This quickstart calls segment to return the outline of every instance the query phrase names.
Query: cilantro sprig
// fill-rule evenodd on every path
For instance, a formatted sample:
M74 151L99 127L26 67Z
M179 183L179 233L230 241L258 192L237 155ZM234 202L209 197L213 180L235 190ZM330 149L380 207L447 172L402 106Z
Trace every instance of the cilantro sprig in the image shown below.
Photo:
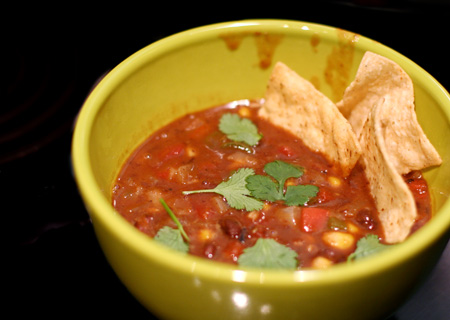
M250 168L241 168L234 172L228 180L222 182L213 189L207 189L187 191L183 191L183 194L187 195L197 193L208 193L208 192L220 194L224 197L230 206L236 209L244 209L248 211L261 210L263 206L263 202L250 197L250 190L246 187L247 183L246 179L250 176L254 175L254 170Z
M183 191L184 195L199 193L216 193L222 195L226 200L230 206L236 209L244 209L248 211L261 210L265 200L272 202L279 201L284 201L286 205L291 206L305 205L311 198L316 196L319 188L313 185L293 185L287 186L286 191L284 191L286 180L293 177L298 179L303 173L302 169L282 161L276 160L265 165L264 170L269 176L260 175L256 175L253 169L249 168L240 168L226 181L222 182L213 189L203 189L199 190Z
M254 246L245 249L238 259L238 264L241 266L277 269L294 269L298 266L297 254L295 251L288 247L279 243L275 240L270 238L259 238L256 242Z
M311 198L316 196L319 189L317 186L311 185L290 185L286 187L286 191L284 192L286 180L290 178L300 178L303 174L303 169L282 161L276 160L265 165L264 170L269 176L257 175L249 176L247 179L247 187L250 191L252 196L260 200L265 200L273 202L279 200L284 201L286 205L291 206L305 205Z
M257 127L251 120L246 118L242 118L237 114L229 113L225 113L221 118L219 122L219 130L223 133L227 135L228 139L239 142L243 142L251 146L257 145L262 136L258 131Z
M160 201L164 208L171 218L174 221L178 228L176 229L166 226L160 229L157 233L154 239L162 244L181 252L187 253L189 249L188 241L189 243L189 238L180 222L165 201L161 197Z
M373 234L369 234L364 237L358 240L356 249L353 253L348 256L347 261L349 262L363 258L379 252L384 250L390 246L383 244L379 241L379 237Z
M160 243L164 245L180 252L187 253L189 250L189 245L183 239L183 237L179 229L175 229L168 226L165 226L159 229L154 239Z

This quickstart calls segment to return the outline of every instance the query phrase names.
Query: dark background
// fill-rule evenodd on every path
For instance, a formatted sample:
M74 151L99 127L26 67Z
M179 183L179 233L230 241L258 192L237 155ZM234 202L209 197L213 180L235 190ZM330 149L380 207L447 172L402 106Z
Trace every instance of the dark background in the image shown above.
M1 75L6 88L0 111L0 198L2 205L3 229L6 257L2 262L7 271L3 273L6 297L2 303L16 316L44 316L51 319L69 316L126 316L134 319L153 318L124 288L107 263L96 241L88 215L81 201L72 176L70 161L70 146L74 120L86 96L101 76L137 50L161 38L183 30L207 24L232 20L259 18L292 19L320 23L346 29L381 42L407 56L424 68L446 88L450 88L449 37L450 1L393 1L373 0L337 1L315 0L290 2L283 1L263 3L208 2L204 5L144 2L138 5L130 2L100 4L79 2L48 5L19 5L3 7L2 34L3 65ZM450 312L450 248L447 249L441 261L419 292L393 316L389 320L423 319L432 320L447 319Z

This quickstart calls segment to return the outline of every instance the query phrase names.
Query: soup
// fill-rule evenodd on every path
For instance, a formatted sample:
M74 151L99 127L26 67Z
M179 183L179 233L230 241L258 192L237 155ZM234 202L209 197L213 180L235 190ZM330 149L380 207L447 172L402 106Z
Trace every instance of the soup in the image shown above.
M153 133L132 155L125 163L117 179L112 191L114 208L127 220L137 228L151 237L160 237L163 230L168 227L173 230L182 229L186 236L182 239L189 254L225 263L242 264L260 259L261 251L268 250L265 257L282 268L286 259L290 268L325 268L337 263L345 262L355 255L358 245L371 240L380 248L384 248L384 231L362 166L358 163L348 175L319 152L312 151L297 136L259 116L262 101L251 101L245 100L214 107L184 116ZM256 196L250 192L239 197L256 201L257 208L233 207L224 193L216 192L218 186L231 180L233 175L243 169L251 169L254 180L246 178L245 182L256 186L263 193L273 194L272 198ZM421 227L431 216L430 199L426 182L418 170L402 176L413 193L417 208L418 214L411 233ZM247 120L256 127L259 140L254 145L234 140L220 129L221 120L232 115ZM268 174L281 167L294 172L283 181L277 180L277 174ZM288 201L289 195L301 189L305 194L291 196L296 201ZM258 244L259 238L272 241ZM258 178L265 183L260 187ZM264 261L259 266L266 266L268 262Z

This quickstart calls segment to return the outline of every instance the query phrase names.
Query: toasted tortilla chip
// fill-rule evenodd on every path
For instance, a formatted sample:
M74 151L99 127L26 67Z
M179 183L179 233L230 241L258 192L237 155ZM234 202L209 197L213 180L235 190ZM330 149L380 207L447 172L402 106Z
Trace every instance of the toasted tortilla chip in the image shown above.
M380 98L387 94L394 96L403 104L409 106L414 103L414 99L412 82L404 70L394 62L377 54L370 52L366 52L361 61L354 80L347 88L344 93L342 100L336 103L337 106L341 112L349 121L358 137L370 111Z
M434 147L426 136L418 122L415 111L414 92L412 80L398 64L386 58L367 51L362 60L354 80L346 90L342 100L336 104L339 109L349 121L358 137L362 152L361 158L379 214L380 221L383 225L386 241L390 243L402 242L408 236L417 214L417 210L413 195L401 176L414 170L421 170L428 167L441 164L442 160Z
M360 160L363 165L379 214L379 218L384 228L385 241L389 243L396 243L405 240L409 233L417 215L417 209L413 195L404 181L402 176L398 171L388 156L387 145L389 141L385 134L385 122L389 121L388 117L391 110L391 102L388 95L386 99L382 98L378 100L377 104L373 107L361 131L360 138L362 153Z
M348 122L339 111L335 104L317 89L308 81L304 79L284 64L279 61L274 67L266 91L264 103L258 114L276 125L285 128L297 136L311 149L325 155L331 162L339 165L345 175L349 174L357 162L360 156L360 148L357 138Z
M380 134L382 134L386 145L386 153L389 159L399 174L406 174L414 170L421 170L425 168L441 164L442 160L440 156L423 131L417 120L416 114L412 108L408 107L402 107L396 99L390 95L386 95L383 100L390 107L381 109L383 113L380 117Z
M398 172L403 174L441 164L442 160L438 153L426 136L417 120L414 102L414 90L412 80L401 67L391 60L371 52L366 52L362 60L355 79L346 90L342 100L335 104L351 124L357 136L361 133L362 128L372 108L383 98L390 107L382 109L387 113L380 121L383 128L380 132L386 142L386 154Z

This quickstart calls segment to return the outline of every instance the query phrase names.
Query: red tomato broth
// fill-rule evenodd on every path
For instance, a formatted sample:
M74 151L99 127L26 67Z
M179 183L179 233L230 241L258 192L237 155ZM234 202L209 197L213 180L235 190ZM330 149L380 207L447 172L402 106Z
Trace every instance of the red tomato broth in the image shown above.
M333 264L345 261L350 253L355 250L357 240L368 234L376 234L383 242L383 229L377 215L373 198L370 194L367 180L361 167L357 165L348 178L343 178L337 168L329 163L323 156L307 148L301 140L281 128L276 127L257 116L259 102L252 101L249 108L246 103L240 104L233 103L186 115L155 132L143 143L125 163L118 177L112 193L114 208L140 230L152 237L164 226L177 227L158 200L162 197L177 217L189 237L189 254L227 263L236 263L239 256L245 248L253 246L258 238L272 238L296 251L300 268L314 267L314 259L319 256L325 258ZM264 165L275 160L281 160L304 168L304 174L299 178L286 181L292 184L311 184L319 187L319 194L305 206L287 206L279 202L266 202L262 210L249 212L231 208L222 196L214 193L203 193L183 195L182 191L205 189L212 189L225 180L237 169L245 167L253 168L256 174L264 174ZM238 148L226 147L229 140L218 129L219 118L226 112L244 114L255 123L263 137L251 153ZM418 206L419 216L413 230L417 229L431 217L430 201L426 183L420 173L413 173L404 177L412 189ZM331 246L324 240L324 234L334 231L351 234L354 240L350 246L344 249ZM308 213L321 212L320 217Z

